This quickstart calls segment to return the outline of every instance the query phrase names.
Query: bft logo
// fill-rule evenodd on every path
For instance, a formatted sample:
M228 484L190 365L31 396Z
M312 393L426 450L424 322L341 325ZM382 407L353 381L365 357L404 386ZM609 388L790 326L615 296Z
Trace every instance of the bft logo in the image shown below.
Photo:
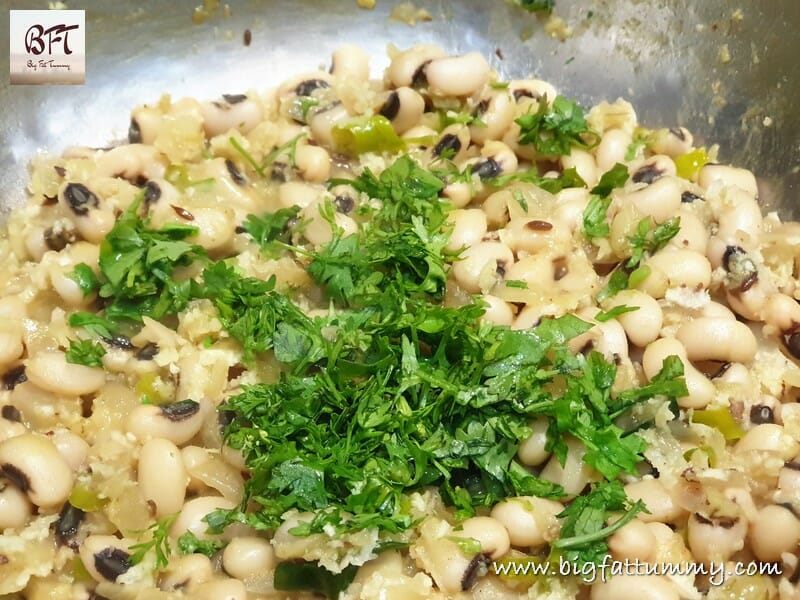
M82 84L85 80L85 12L81 10L10 10L10 83L15 84Z
M26 33L25 40L25 45L27 52L36 55L41 55L47 47L47 55L53 55L53 44L60 44L64 55L69 55L73 53L69 46L69 33L70 31L79 29L79 25L73 25L59 24L46 29L41 25L37 24L30 27Z

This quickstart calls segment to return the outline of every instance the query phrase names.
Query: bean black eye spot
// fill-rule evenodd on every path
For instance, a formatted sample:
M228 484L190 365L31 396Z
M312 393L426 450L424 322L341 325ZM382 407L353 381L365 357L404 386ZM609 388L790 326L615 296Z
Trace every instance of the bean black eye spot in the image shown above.
M502 169L499 163L492 158L487 158L487 159L475 165L472 172L478 175L482 180L497 177L502 173Z
M99 200L95 194L84 185L79 183L69 183L64 190L64 196L71 209L76 215L83 216L87 214L90 208L97 208L99 205Z
M338 212L345 214L349 213L353 210L355 202L350 196L344 195L337 195L334 200L334 204Z
M172 422L179 422L190 418L199 412L200 408L199 403L190 399L180 401L162 405L160 407L162 415Z
M399 95L396 91L391 93L380 109L379 114L390 120L394 120L400 109L400 102Z
M703 198L689 191L684 191L681 196L681 203L690 203L694 202L698 200L703 200Z
M22 418L19 410L16 406L10 405L4 405L0 411L0 416L5 419L9 421L17 422L21 422Z
M139 125L137 121L132 118L129 125L128 134L128 139L129 143L133 144L142 142L141 130Z
M462 145L458 137L453 134L445 134L432 150L433 156L441 156L446 153L451 158L460 151Z
M309 96L316 90L330 87L326 81L319 79L312 79L301 82L294 90L297 96Z
M117 548L105 548L94 555L95 568L99 574L109 581L115 581L121 575L125 573L131 568L130 555L126 552Z
M231 159L226 159L225 164L229 174L234 182L239 185L244 185L247 183L247 179L239 170L235 163Z
M154 181L147 181L144 186L145 192L144 197L144 201L146 205L155 204L160 199L161 195L161 190L158 184Z
M663 176L664 172L654 165L646 165L637 170L632 177L632 182L639 183L651 184Z
M754 405L750 411L750 419L751 423L756 424L774 423L775 422L773 409L766 405Z
M223 94L222 97L227 103L231 105L243 102L243 101L247 100L247 96L244 94Z

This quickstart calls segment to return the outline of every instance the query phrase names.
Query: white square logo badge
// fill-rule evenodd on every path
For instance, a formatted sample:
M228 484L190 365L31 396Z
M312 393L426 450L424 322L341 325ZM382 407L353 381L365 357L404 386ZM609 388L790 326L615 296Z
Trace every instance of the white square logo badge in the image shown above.
M10 84L83 84L85 80L85 10L10 10Z

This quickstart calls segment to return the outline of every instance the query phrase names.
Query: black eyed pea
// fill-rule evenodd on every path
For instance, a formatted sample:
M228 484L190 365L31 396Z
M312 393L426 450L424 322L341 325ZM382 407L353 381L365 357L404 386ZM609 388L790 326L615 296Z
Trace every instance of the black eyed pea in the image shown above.
M625 305L638 308L636 310L619 315L616 319L623 328L630 342L639 347L644 347L657 339L660 333L663 322L663 310L657 301L653 297L638 290L623 290L602 304L604 310L610 310L615 307Z
M648 524L657 523L674 523L685 515L685 510L675 502L670 493L659 479L646 478L625 485L626 495L633 501L642 500L651 512L638 514L636 518Z
M260 537L246 536L233 538L223 551L222 562L224 570L232 577L239 579L246 579L272 570L275 566L276 560L273 548L269 541Z
M491 176L495 177L504 174L512 173L516 171L518 166L518 160L514 151L501 141L491 140L485 143L481 150L481 156L494 162L500 171ZM476 168L480 170L481 166L484 162L480 162Z
M509 326L513 323L515 315L511 304L500 298L493 295L487 294L482 296L482 300L487 304L485 311L481 318L482 321L486 321L499 326Z
M599 182L599 174L596 162L594 157L590 152L576 148L572 148L571 153L560 157L561 164L564 169L575 168L578 173L590 189Z
M27 313L26 303L17 294L0 298L0 318L16 320L21 320L27 318L28 314Z
M241 469L232 466L220 458L216 453L212 454L205 449L197 446L186 446L181 451L184 465L189 478L188 489L199 495L207 495L210 489L215 490L224 497L235 502L240 502L243 496L244 481L241 475Z
M439 136L437 141L431 150L431 156L445 158L454 162L459 162L465 158L467 154L467 149L470 144L470 132L469 128L462 124L452 124L443 130Z
M235 213L230 207L221 206L214 208L192 208L191 213L194 217L190 224L198 229L198 233L188 239L209 251L217 251L222 250L229 246L233 239L235 233L236 223Z
M343 122L351 117L344 105L336 104L325 110L321 110L314 113L309 122L312 138L319 144L330 148L333 144L332 130L334 126Z
M68 363L64 352L56 351L40 351L28 360L26 366L26 374L30 382L43 389L57 394L73 396L79 396L96 392L105 384L106 376L103 369Z
M163 178L167 164L165 156L154 146L143 144L129 144L119 146L100 153L96 159L95 175L102 177L120 177L132 181L143 179L149 180Z
M682 343L673 337L665 337L654 341L645 348L642 358L642 366L646 376L650 381L662 368L664 359L673 355L678 357L684 365L685 380L689 394L677 400L680 407L702 409L713 399L715 392L714 384L704 375L694 367L688 359L686 351Z
M784 506L776 505L770 505L761 509L750 525L750 530L748 534L750 545L757 559L766 562L780 562L782 553L795 554L800 544L800 522L793 512Z
M545 220L522 217L511 219L504 229L500 230L500 239L510 247L518 256L520 252L532 254L549 250L566 252L571 240L568 228L559 221L552 219Z
M557 456L551 456L540 473L542 478L562 486L568 498L578 495L592 481L599 479L597 472L584 462L583 458L586 451L584 445L569 435L566 439L568 448L566 460L563 466Z
M153 144L161 128L161 124L162 114L156 107L144 104L134 108L131 115L131 123L129 131L129 141L132 143L142 143L148 145Z
M676 177L676 167L672 159L667 156L657 154L648 158L631 171L631 183L650 185L662 177L667 176Z
M295 158L297 166L303 179L312 183L321 183L327 180L330 175L330 155L323 147L306 144L299 144L296 149Z
M107 205L102 205L98 208L89 210L86 214L74 217L74 220L76 228L83 238L88 242L95 244L101 243L114 226L116 222L116 217L111 207Z
M643 575L621 574L609 578L604 582L595 583L591 589L590 600L680 600L681 597L675 585L666 577L659 575Z
M230 102L231 99L240 100L240 95L224 97L219 100L203 102L199 105L203 121L203 127L208 138L223 134L233 130L246 134L256 127L263 119L262 111L258 103L245 97L242 101Z
M657 543L655 535L646 523L639 519L634 519L625 525L608 538L607 543L612 556L618 560L628 559L633 560L637 559L644 562L649 562L654 558L657 548Z
M558 95L554 86L547 82L535 79L527 79L525 80L513 80L509 82L508 90L516 102L520 104L524 103L526 98L531 99L526 102L532 101L537 102L545 96L550 104Z
M477 52L470 52L461 56L438 58L432 60L425 70L429 88L432 93L441 96L469 96L479 91L487 83L490 69L489 65L483 55Z
M177 539L186 532L190 532L202 540L208 540L217 539L230 533L234 529L230 527L222 535L216 535L207 533L208 524L202 519L208 514L218 509L233 509L237 504L220 496L201 496L190 500L185 503L179 515L170 529L170 535Z
M90 446L84 439L63 427L59 427L47 433L61 455L73 471L77 473L84 465L89 452Z
M460 258L453 266L453 273L460 286L469 293L485 293L496 283L498 279L513 262L514 258L513 254L507 246L499 242L491 241L482 241L468 248L461 254Z
M753 196L737 188L731 188L726 194L726 208L720 212L717 218L718 224L718 236L723 239L732 240L744 237L750 240L757 240L763 229L763 217L761 213L761 209Z
M459 545L446 537L454 537L455 532L451 532L445 537L435 538L429 537L422 537L412 549L411 554L415 559L419 567L430 575L439 589L446 594L451 595L468 590L473 586L477 567L484 558L481 554L471 556L464 552Z
M515 108L513 100L506 91L500 91L481 101L477 106L482 107L484 102L487 102L484 110L477 115L481 119L482 125L470 125L470 133L472 141L478 144L483 144L489 140L497 140L503 137L513 120Z
M447 221L452 227L446 250L454 252L462 248L471 246L479 242L486 233L488 228L486 214L480 209L457 209L452 211L448 214Z
M510 214L509 207L513 201L514 205L519 206L516 200L514 200L512 193L508 190L500 190L489 195L483 202L481 207L487 216L487 220L490 230L498 229L503 227L510 221Z
M214 576L211 562L209 558L201 554L190 554L171 559L167 568L160 577L159 586L162 591L173 591L189 589L211 580Z
M702 562L724 561L743 548L748 528L747 520L743 516L731 517L710 518L698 513L692 513L687 523L687 535L688 545L695 559Z
M553 217L556 220L564 224L568 227L570 232L574 232L578 229L583 227L583 214L588 204L590 196L587 188L568 188L556 194L557 204Z
M716 181L720 181L724 186L735 186L747 192L755 198L758 194L758 190L755 176L749 170L725 165L715 164L708 163L699 170L697 183L704 189L708 190L709 186Z
M504 279L507 281L524 281L527 285L528 289L546 289L554 283L554 272L555 268L552 260L549 256L538 254L526 256L513 264L509 263L504 269Z
M546 312L543 306L533 304L529 304L519 312L510 329L517 330L524 330L532 328L538 325L544 316L549 316L554 317L559 315L554 314L552 310L552 306L548 307Z
M115 582L117 578L126 573L131 567L129 546L134 542L109 535L89 535L79 547L79 556L84 566L95 581L100 582Z
M379 110L379 114L390 120L397 134L402 135L412 130L419 121L425 111L425 100L418 92L407 86L401 86L390 93Z
M599 322L594 319L600 311L595 307L588 307L580 310L577 314L581 319L595 324L593 328L569 341L569 347L574 352L581 352L590 342L593 349L601 353L608 360L618 362L622 359L627 359L629 354L629 348L627 336L625 330L618 320L613 319L603 322Z
M332 55L332 62L330 71L336 78L350 78L358 80L368 80L370 72L369 63L369 56L363 49L356 45L352 44L343 44L335 49Z
M794 498L800 496L800 461L797 456L794 461L787 461L784 467L780 471L778 481L778 489L783 497Z
M666 155L672 158L682 155L692 150L693 146L693 137L690 131L683 127L676 127L667 129L659 129L650 145L651 150L656 153Z
M474 192L472 185L464 182L454 182L446 185L446 186L442 192L443 196L449 199L452 205L456 208L462 208L467 206L473 198Z
M303 234L308 241L313 244L318 246L329 242L333 239L334 233L331 225L323 215L326 205L322 200L317 200L306 207L301 211L300 215L305 221L305 226L303 230ZM358 225L352 218L345 214L339 212L329 206L331 210L330 215L333 219L336 227L341 230L342 237L354 234L358 229Z
M225 463L243 471L246 469L246 462L243 454L241 450L233 448L227 445L223 445L221 451L221 455Z
M248 596L246 587L244 583L235 579L218 579L199 584L191 589L191 598L194 600L247 600Z
M742 290L742 286L726 290L725 298L731 309L737 314L749 320L755 321L759 321L763 320L763 310L769 297L775 293L774 285L760 277L757 277L754 283L750 284L748 279L743 285L746 289Z
M531 431L531 435L521 442L517 454L519 461L524 465L532 467L537 466L543 463L550 457L551 453L546 450L548 422L547 418L539 418L527 424Z
M781 333L790 332L800 324L800 303L792 297L785 294L776 293L768 297L763 308L763 320L768 324L774 327Z
M630 146L632 139L630 132L615 127L604 132L601 140L595 151L595 155L597 166L602 173L604 173L611 169L617 163L624 163L628 148Z
M650 268L650 275L636 288L656 298L663 298L666 293L667 289L681 287L693 290L707 289L710 283L712 270L709 260L701 253L690 250L666 248L657 252L644 263Z
M694 214L685 210L681 210L676 214L680 219L680 226L677 234L668 242L668 246L681 249L686 249L705 254L709 238L708 230L699 218Z
M33 512L33 508L31 503L26 494L6 479L0 478L0 532L8 528L21 529L27 523Z
M52 441L42 435L27 433L0 442L0 473L28 496L32 503L41 508L49 508L59 506L67 499L72 489L74 478L73 472Z
M22 325L12 320L0 320L0 366L4 371L7 366L12 364L20 358L24 352L23 333Z
M291 181L280 184L278 192L279 201L282 207L289 208L296 206L303 208L307 207L316 201L324 191L321 188L304 182Z
M739 453L758 451L775 453L785 460L792 458L800 451L800 443L787 433L782 425L771 423L764 423L751 429L737 443L734 448L734 452Z
M636 191L621 194L623 202L632 204L642 216L651 216L656 223L661 223L675 215L681 207L681 195L684 190L684 185L678 178L665 175L656 180L648 186Z
M694 361L712 360L730 362L749 363L754 359L757 349L757 341L750 327L738 321L726 318L698 317L681 325L676 332L676 337L685 347L689 360Z
M146 404L138 405L131 411L127 421L127 431L134 434L138 438L142 440L153 438L164 438L179 446L189 441L200 431L206 416L211 409L209 401L185 400L168 404L160 405Z
M155 514L158 519L178 512L183 507L188 479L181 452L175 444L169 440L161 438L153 438L146 441L140 450L137 471L137 478L141 495L147 501L155 506Z
M92 267L96 272L99 256L99 246L82 241L78 241L70 245L69 249L64 252L59 256L57 261L52 264L49 270L50 283L55 291L68 306L77 307L86 306L96 300L96 292L85 294L76 281L69 275L74 271L76 264L83 263Z
M393 57L386 73L387 80L395 88L404 86L421 87L425 85L425 70L432 60L448 56L441 47L430 44L419 44L399 53Z
M701 308L700 313L701 317L722 318L732 320L736 320L735 314L726 305L714 301L710 301Z
M530 496L522 496L507 499L495 505L491 512L491 517L500 523L507 530L510 542L513 546L528 547L539 547L558 536L559 523L556 517L563 509L563 505L557 501Z
M507 530L504 525L495 518L484 516L475 516L460 523L453 533L455 537L471 538L477 540L481 545L482 552L489 555L491 559L497 560L510 550L510 538Z

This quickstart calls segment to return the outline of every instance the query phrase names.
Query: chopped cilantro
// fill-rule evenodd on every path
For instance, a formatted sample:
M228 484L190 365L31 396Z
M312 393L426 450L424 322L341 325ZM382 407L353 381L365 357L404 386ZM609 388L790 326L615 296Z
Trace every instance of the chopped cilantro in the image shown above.
M514 0L514 3L529 12L551 12L555 5L555 0Z
M576 147L586 149L594 147L599 141L599 135L588 127L583 110L575 101L559 96L554 99L552 106L548 105L546 96L540 100L538 111L526 113L514 121L520 126L519 144L533 144L538 152L545 156L569 155L572 147Z
M512 288L524 289L528 289L528 285L525 281L513 280L509 280L505 282L505 286Z
M624 165L620 163L616 163L611 169L603 174L598 184L590 190L591 193L603 197L607 196L611 193L613 189L624 186L628 179L629 175L628 168Z
M273 242L277 241L288 244L289 238L288 223L299 214L300 208L296 206L288 208L282 208L273 213L266 213L260 217L253 215L248 215L242 226L261 247L264 254L272 254L277 247Z
M612 309L596 314L595 319L599 322L605 322L618 317L619 316L626 313L633 312L640 308L635 306L620 305L612 308Z
M306 591L320 594L330 600L337 600L341 592L347 588L355 577L358 567L351 565L338 574L333 573L314 562L282 562L276 566L274 576L274 588L283 591Z
M550 545L567 560L580 566L586 564L600 564L608 553L608 548L605 539L630 521L640 512L649 512L641 500L633 503L627 497L620 481L616 480L605 483L596 484L589 493L575 498L557 517L564 519L559 538ZM615 513L626 510L626 514L611 525L605 526L606 520Z
M190 298L190 280L177 281L171 277L175 267L188 265L196 260L205 258L205 252L202 247L186 242L185 238L197 233L197 228L182 224L168 224L160 229L151 229L137 213L142 200L140 195L121 215L100 246L99 264L103 277L99 293L100 297L108 300L105 310L105 316L112 321L122 319L141 321L142 317L147 316L157 320L167 315L179 312L185 308Z
M586 208L583 213L583 230L588 239L599 237L608 237L610 233L610 228L607 222L607 212L611 202L611 198L605 198L595 195L591 196Z
M90 266L84 263L80 263L75 266L73 271L66 275L71 279L77 283L82 292L84 297L85 297L98 290L100 286L99 280Z
M179 553L183 555L197 553L202 554L210 558L225 546L224 542L217 540L200 540L192 531L187 531L177 539Z
M66 353L66 359L69 363L82 365L90 367L103 367L102 357L106 354L105 348L101 345L91 340L70 340L70 346Z
M175 514L163 518L155 522L145 530L133 532L139 534L149 534L150 539L140 543L133 545L128 548L133 552L129 558L130 565L140 564L149 551L154 551L156 558L156 569L162 569L167 567L169 563L169 558L172 553L172 549L170 545L169 532L172 525L179 515Z

